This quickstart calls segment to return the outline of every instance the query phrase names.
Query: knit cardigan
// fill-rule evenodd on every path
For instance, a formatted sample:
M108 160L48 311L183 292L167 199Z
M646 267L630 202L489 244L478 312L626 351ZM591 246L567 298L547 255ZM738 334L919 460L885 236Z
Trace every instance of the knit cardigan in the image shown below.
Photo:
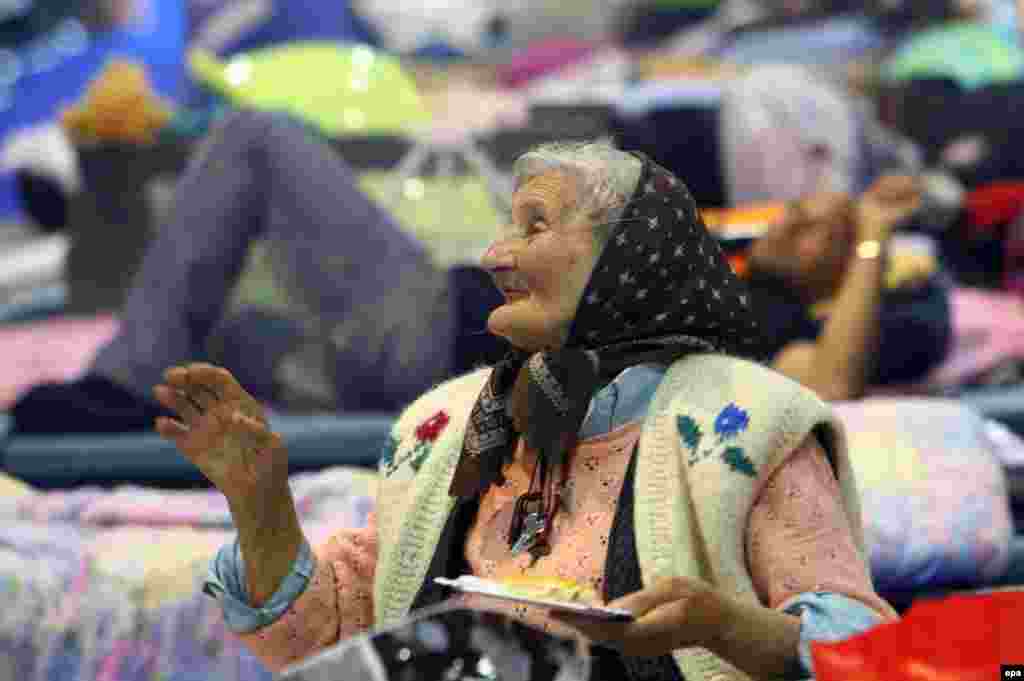
M636 465L634 522L638 559L645 586L665 577L680 576L702 579L748 603L759 603L745 560L744 540L747 517L764 483L813 431L820 438L836 469L843 503L861 556L865 555L859 503L842 428L827 405L806 388L760 365L720 355L702 354L685 357L671 365L655 394L643 424ZM383 459L377 510L379 549L374 591L376 626L387 627L407 616L426 576L442 532L456 503L447 493L460 453L470 411L491 370L483 369L442 384L413 403L397 421ZM707 650L695 647L676 651L673 656L687 681L747 678L739 670Z

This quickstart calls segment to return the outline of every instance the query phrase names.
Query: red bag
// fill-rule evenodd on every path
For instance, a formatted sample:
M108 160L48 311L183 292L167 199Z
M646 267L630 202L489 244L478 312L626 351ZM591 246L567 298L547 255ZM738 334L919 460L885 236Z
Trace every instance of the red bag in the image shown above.
M971 191L965 201L965 208L969 225L975 234L986 234L999 225L1011 222L1021 215L1024 205L1024 183L1017 181L1002 181L992 183Z
M965 595L919 602L913 606L900 621L881 625L861 635L836 643L816 643L812 645L812 656L817 681L990 681L1000 678L1000 665L1024 663L1024 592L1000 592L983 595Z

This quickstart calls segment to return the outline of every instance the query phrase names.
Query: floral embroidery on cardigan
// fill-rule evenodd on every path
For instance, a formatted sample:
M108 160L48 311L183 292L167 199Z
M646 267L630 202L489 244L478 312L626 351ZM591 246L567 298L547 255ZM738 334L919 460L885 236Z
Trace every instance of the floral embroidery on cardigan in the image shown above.
M441 410L419 425L414 431L416 442L410 450L398 455L401 441L391 435L385 444L381 459L384 475L389 477L404 464L408 462L414 473L418 471L429 455L433 445L451 419L445 411Z
M441 410L421 424L416 429L415 434L418 440L424 442L434 442L450 421L448 414L443 410Z
M748 429L750 420L749 414L734 403L729 403L716 417L713 424L714 434L718 437L705 448L700 448L705 434L698 422L689 415L677 416L677 428L684 444L689 450L688 464L692 466L713 456L717 456L733 471L751 477L756 477L756 469L742 447L728 444Z
M714 428L721 441L732 439L746 430L749 424L749 418L748 414L733 403L729 403L720 413L715 421Z

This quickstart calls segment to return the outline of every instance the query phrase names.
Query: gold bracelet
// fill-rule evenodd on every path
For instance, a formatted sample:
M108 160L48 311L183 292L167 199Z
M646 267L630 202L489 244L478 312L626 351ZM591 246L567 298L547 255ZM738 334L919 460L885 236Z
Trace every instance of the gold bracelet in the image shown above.
M873 260L879 258L882 253L882 243L877 240L866 240L858 244L856 248L856 254L858 258L866 260Z

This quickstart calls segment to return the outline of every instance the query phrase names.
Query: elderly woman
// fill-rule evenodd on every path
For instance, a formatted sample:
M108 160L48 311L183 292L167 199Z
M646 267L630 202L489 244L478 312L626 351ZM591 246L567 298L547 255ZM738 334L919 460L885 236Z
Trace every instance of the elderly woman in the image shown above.
M748 359L761 355L747 295L705 228L683 183L648 159L595 143L541 147L518 160L511 234L494 244L483 260L507 299L487 320L490 332L508 339L515 350L499 364L448 381L414 402L398 420L383 454L376 515L367 528L342 531L314 552L301 532L287 480L287 455L278 436L268 430L259 405L222 369L203 364L171 368L155 394L179 419L160 418L156 426L226 495L240 535L217 555L205 591L222 601L227 623L270 668L278 669L368 628L386 626L447 596L433 579L470 573L487 578L530 575L566 578L594 586L604 599L637 615L630 624L603 625L528 608L509 608L512 615L545 629L582 632L594 642L601 678L699 679L809 675L811 640L849 636L895 615L874 592L865 559L857 499L841 428L826 405L808 390Z

